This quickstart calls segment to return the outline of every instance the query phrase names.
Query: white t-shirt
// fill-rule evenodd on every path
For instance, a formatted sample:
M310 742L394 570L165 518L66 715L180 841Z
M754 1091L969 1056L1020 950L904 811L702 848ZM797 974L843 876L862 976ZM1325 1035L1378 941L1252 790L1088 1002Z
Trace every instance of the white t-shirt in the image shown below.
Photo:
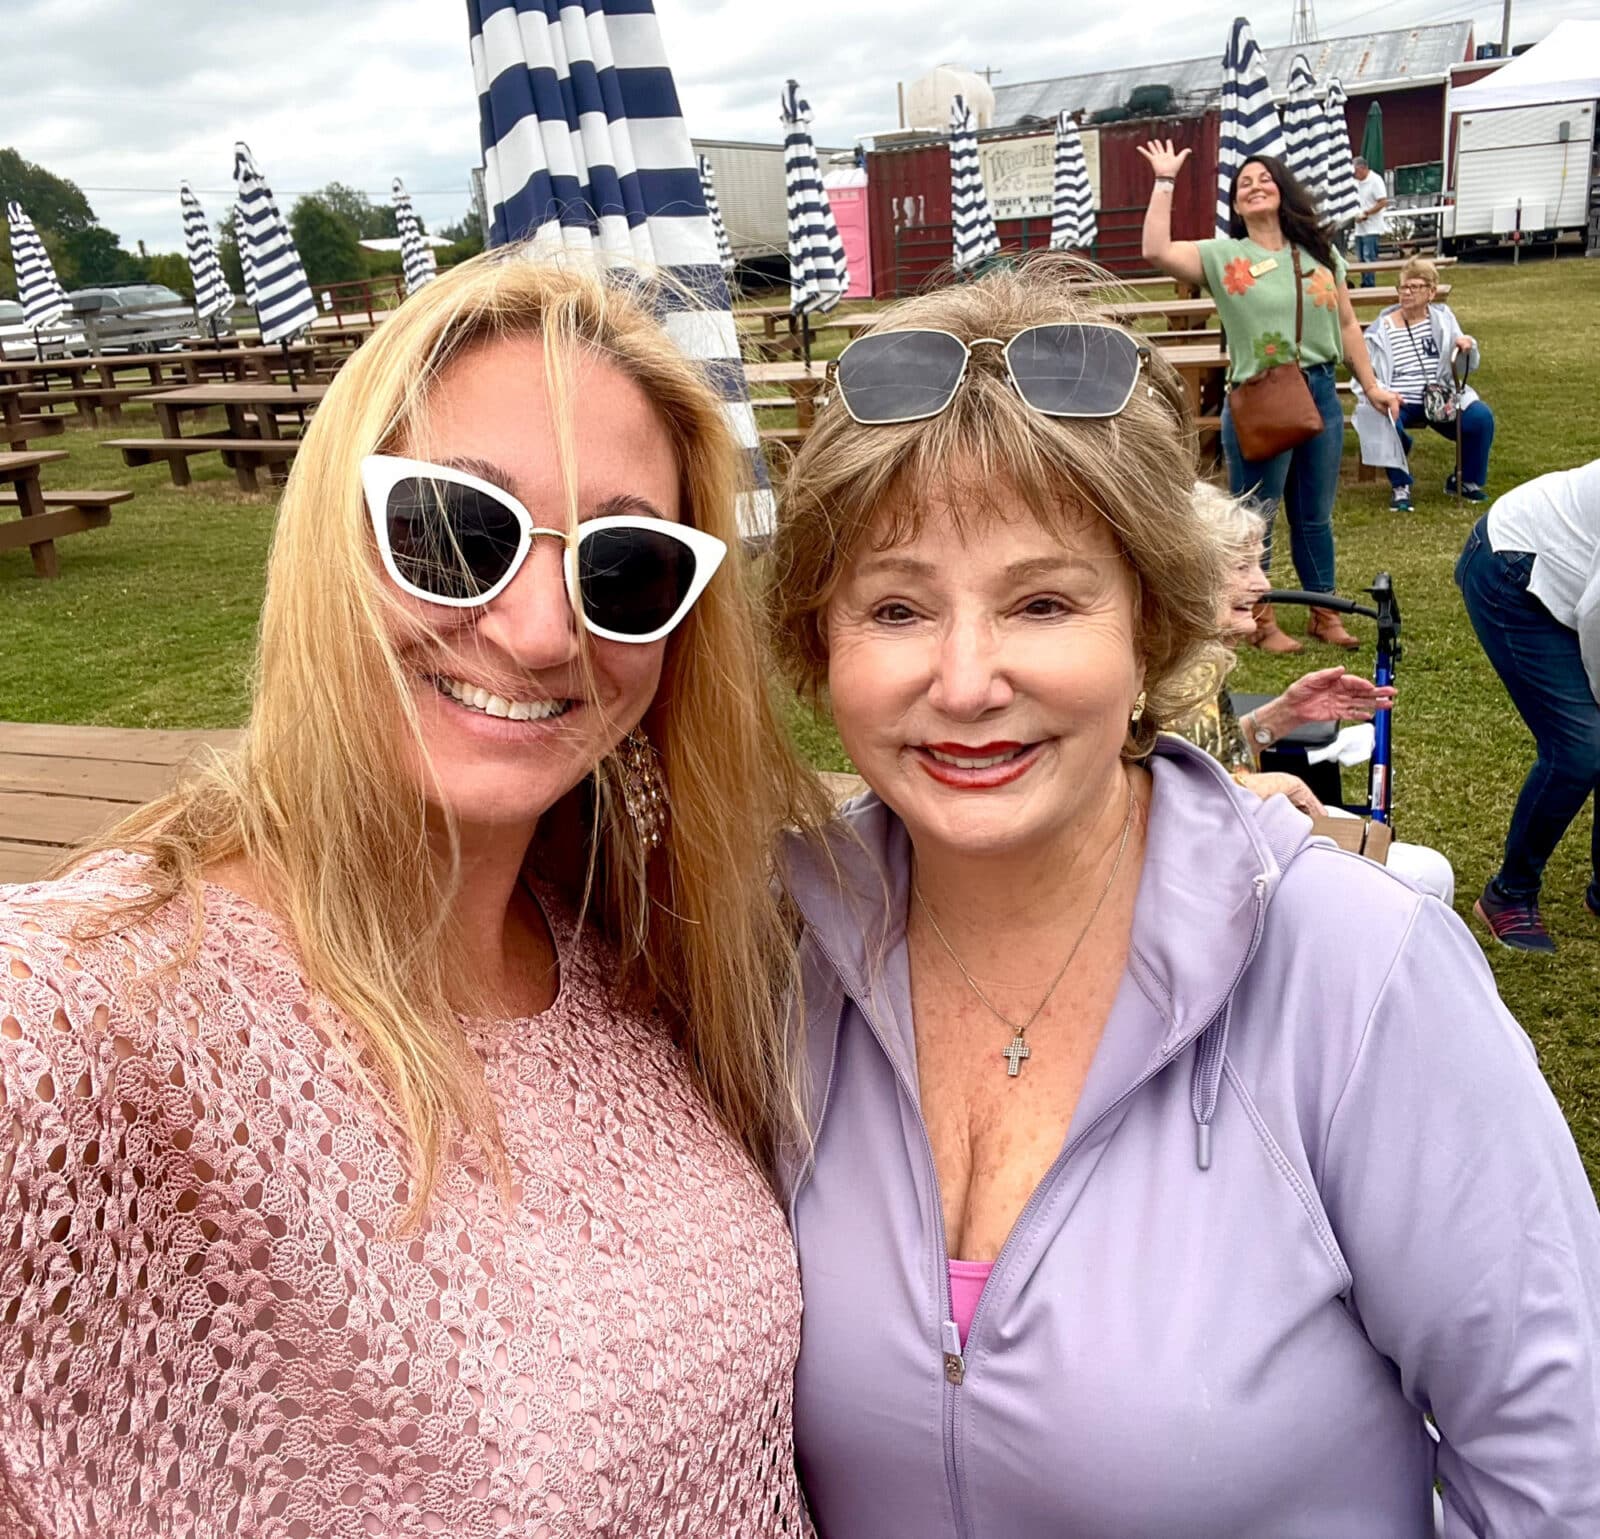
M1512 489L1494 503L1485 523L1490 545L1494 551L1527 551L1536 555L1527 588L1560 624L1578 631L1582 657L1592 692L1600 701L1600 458L1578 468L1544 475Z
M1383 214L1369 216L1369 211L1380 201L1388 198L1388 191L1383 177L1369 169L1365 178L1357 180L1355 184L1363 217L1354 225L1354 233L1358 235L1381 235L1385 228Z

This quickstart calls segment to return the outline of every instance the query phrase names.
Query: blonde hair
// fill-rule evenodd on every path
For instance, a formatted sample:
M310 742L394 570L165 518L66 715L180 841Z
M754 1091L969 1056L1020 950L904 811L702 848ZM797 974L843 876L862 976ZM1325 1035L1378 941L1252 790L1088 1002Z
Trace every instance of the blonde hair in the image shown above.
M622 953L622 989L639 1004L661 1008L678 1031L713 1109L763 1163L796 1117L783 1003L792 959L791 927L771 889L770 848L781 827L820 821L827 811L813 777L794 758L772 706L757 626L748 598L735 509L749 466L702 371L677 348L649 312L654 295L637 281L627 294L589 262L537 262L503 251L463 264L410 297L340 371L308 431L281 503L262 612L252 709L242 744L101 836L95 847L133 849L151 857L153 888L146 914L182 892L192 900L198 944L203 872L217 862L242 858L293 932L309 981L342 1012L358 1037L352 1047L408 1132L418 1179L408 1221L421 1216L457 1126L478 1142L503 1185L508 1177L500 1126L456 1012L476 1000L453 960L452 906L459 882L457 834L448 814L449 860L430 845L421 733L407 678L385 623L398 601L379 566L358 474L362 457L400 444L423 427L441 372L482 342L516 335L541 338L565 483L574 497L569 427L575 360L598 357L639 384L668 433L680 468L683 520L728 542L728 560L667 644L660 686L646 719L669 791L672 818L665 844L652 855L642 843L606 765L541 819L536 851L577 903L590 904Z
M1218 542L1226 566L1231 567L1258 554L1265 532L1265 522L1250 499L1234 497L1208 481L1196 481L1193 491L1192 506L1198 519Z
M1432 288L1437 289L1439 281L1439 272L1435 262L1425 257L1413 255L1404 262L1397 277L1397 286L1405 283L1408 278L1419 277L1427 281Z
M781 500L772 609L780 656L797 685L817 700L827 673L826 610L841 579L866 544L890 546L915 535L935 491L960 492L946 499L959 524L977 523L994 506L990 490L998 481L1018 493L1044 527L1060 535L1086 513L1105 519L1136 579L1137 641L1145 667L1146 708L1126 750L1134 757L1148 753L1162 727L1195 704L1190 676L1216 634L1216 597L1224 576L1217 543L1192 515L1197 449L1180 379L1155 349L1151 351L1130 401L1118 416L1102 419L1049 418L1026 405L1011 384L998 348L975 350L965 380L946 411L908 425L857 425L837 398L826 405L789 471ZM970 344L980 338L1008 339L1029 326L1100 321L1083 280L1106 276L1068 257L1041 255L1008 270L893 304L870 331L939 328Z

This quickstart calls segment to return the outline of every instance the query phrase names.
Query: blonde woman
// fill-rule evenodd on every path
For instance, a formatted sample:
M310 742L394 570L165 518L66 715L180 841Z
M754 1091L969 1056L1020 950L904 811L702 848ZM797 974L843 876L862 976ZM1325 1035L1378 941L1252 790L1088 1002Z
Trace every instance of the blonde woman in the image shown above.
M262 620L255 702L242 747L128 819L56 881L0 891L0 1375L0 1527L8 1533L405 1535L800 1534L788 1408L800 1306L790 1242L760 1170L786 1125L786 1057L779 1024L788 943L761 852L813 794L781 744L742 590L733 511L742 462L712 391L642 308L587 272L511 259L473 262L411 298L344 369L314 421L283 499Z
M1172 370L1125 333L1096 324L1069 267L1038 263L898 304L840 357L835 388L784 487L774 600L792 676L825 694L844 746L869 786L826 839L791 842L787 880L803 917L811 1150L790 1184L806 1311L795 1398L796 1447L809 1504L823 1539L1122 1539L1431 1538L1437 1479L1451 1532L1575 1539L1600 1531L1600 1217L1569 1131L1471 936L1451 911L1368 862L1317 839L1286 799L1241 790L1214 759L1160 729L1194 699L1193 663L1213 653L1223 554L1192 510L1193 455Z

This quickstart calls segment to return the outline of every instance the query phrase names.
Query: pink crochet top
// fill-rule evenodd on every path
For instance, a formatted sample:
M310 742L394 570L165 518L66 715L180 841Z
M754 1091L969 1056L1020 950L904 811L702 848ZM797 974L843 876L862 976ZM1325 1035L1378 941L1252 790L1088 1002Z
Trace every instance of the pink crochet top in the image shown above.
M710 1116L661 1022L618 1009L607 989L615 968L602 943L546 904L561 954L560 996L543 1016L470 1028L504 1121L515 1189L508 1207L469 1154L449 1167L423 1230L394 1238L408 1187L396 1129L332 1043L338 1017L302 982L287 934L270 915L222 888L208 889L202 952L171 980L134 984L183 943L183 905L101 941L71 939L83 901L138 887L139 862L117 856L56 884L0 888L0 1535L294 1539L603 1535L717 1539L805 1533L791 1444L791 1384L801 1313L796 1267L782 1215L756 1171Z

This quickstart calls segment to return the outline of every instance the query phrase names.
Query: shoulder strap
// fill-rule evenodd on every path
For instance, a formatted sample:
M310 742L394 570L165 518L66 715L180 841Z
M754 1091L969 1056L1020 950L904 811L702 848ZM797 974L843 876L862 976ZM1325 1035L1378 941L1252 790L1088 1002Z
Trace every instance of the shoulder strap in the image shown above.
M1295 331L1294 343L1296 362L1300 360L1301 352L1303 309L1303 283L1301 270L1299 249L1291 243L1290 247L1293 268L1296 306Z

